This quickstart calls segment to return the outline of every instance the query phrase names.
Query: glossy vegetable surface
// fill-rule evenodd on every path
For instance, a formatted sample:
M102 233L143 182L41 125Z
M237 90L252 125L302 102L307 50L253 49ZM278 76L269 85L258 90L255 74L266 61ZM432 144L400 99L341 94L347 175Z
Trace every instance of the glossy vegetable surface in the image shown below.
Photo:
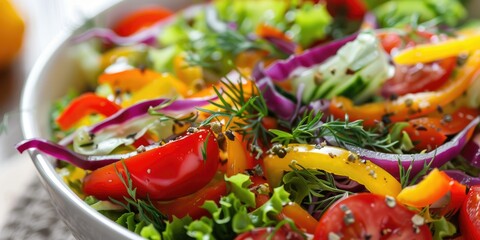
M125 196L128 196L126 187L122 182L126 177L126 171L123 164L127 167L133 186L136 190L137 195L142 198L149 198L153 200L169 200L188 195L195 192L207 184L212 179L216 172L218 166L219 154L218 146L214 134L208 129L199 129L197 132L189 134L179 139L154 149L146 151L128 159L98 169L88 174L84 181L83 190L86 194L92 195L100 199L106 199L110 198L121 199Z
M335 203L323 216L320 220L315 233L314 239L330 239L336 236L342 239L362 239L366 238L377 239L432 239L430 231L422 218L398 203L392 198L368 193L366 194L359 194L348 197ZM416 217L420 217L417 223Z

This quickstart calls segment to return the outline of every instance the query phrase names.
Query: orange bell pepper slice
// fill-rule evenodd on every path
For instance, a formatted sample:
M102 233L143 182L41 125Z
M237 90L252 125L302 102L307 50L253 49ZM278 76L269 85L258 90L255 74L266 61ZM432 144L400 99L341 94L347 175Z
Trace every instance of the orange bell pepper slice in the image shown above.
M304 209L301 206L294 202L291 202L283 207L282 212L281 212L283 216L290 219L294 222L297 227L305 231L310 234L314 234L315 232L316 226L318 225L318 221L312 216Z
M452 185L451 184L452 180L444 173L435 168L421 181L418 184L404 188L397 196L397 201L403 204L414 207L421 208L428 206L434 203L440 199L447 194L450 190Z
M101 84L108 84L115 90L119 90L123 92L130 91L135 91L140 89L144 86L151 82L155 78L161 77L161 74L155 72L150 70L144 70L136 68L134 69L130 69L119 72L111 73L105 73L99 76L98 83Z
M122 108L120 106L104 97L98 96L92 93L85 93L72 101L61 114L57 117L56 122L62 130L66 130L70 128L81 119L86 116L93 113L98 113L103 115L107 117L112 115Z
M333 98L329 109L334 118L343 119L347 113L350 120L364 120L364 125L369 126L374 126L376 122L382 121L386 117L393 122L403 121L425 115L436 111L439 106L443 107L462 95L471 83L480 72L480 51L475 51L468 59L464 66L457 72L456 77L436 92L425 92L405 95L397 99L392 101L369 103L356 106L350 99L343 97L337 97Z

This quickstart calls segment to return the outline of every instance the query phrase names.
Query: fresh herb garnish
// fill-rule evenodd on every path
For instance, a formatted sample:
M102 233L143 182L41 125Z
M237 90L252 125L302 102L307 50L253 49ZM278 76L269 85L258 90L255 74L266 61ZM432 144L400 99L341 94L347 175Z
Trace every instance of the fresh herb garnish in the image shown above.
M361 120L350 122L347 114L344 121L330 119L326 122L322 122L323 113L316 113L312 111L305 113L297 125L292 127L290 132L277 129L268 130L276 136L271 141L287 145L292 142L303 143L309 143L316 139L319 139L323 137L333 137L338 144L342 146L351 145L361 147L370 147L374 149L380 149L387 151L397 142L389 143L388 139L373 130L368 130L363 127L363 121Z
M344 196L348 196L352 192L337 188L333 174L322 170L308 169L296 163L292 163L289 167L293 170L284 175L283 180L285 190L291 194L290 199L296 203L310 206L314 206L312 212L319 213L320 215L335 202Z
M110 199L113 203L117 204L125 208L129 212L134 212L134 210L138 211L138 218L147 224L152 224L159 231L165 230L166 225L167 217L155 208L153 204L148 197L147 200L137 199L136 194L136 188L134 188L130 173L124 161L121 161L124 171L124 175L119 171L115 164L115 171L117 175L127 190L129 197L124 196L124 200L127 202L126 204L118 200L111 198Z
M207 150L209 138L211 134L210 131L207 136L205 142L204 140L203 145L201 149L202 157L205 163L207 160Z
M265 100L261 94L259 94L259 90L256 85L252 83L249 90L244 89L244 84L239 80L238 82L228 80L222 81L222 85L225 87L225 91L221 91L215 87L214 90L220 101L218 102L211 101L210 103L219 109L212 110L200 108L198 110L209 114L209 117L200 124L202 126L206 125L215 120L219 121L226 119L225 128L239 133L245 137L246 141L252 145L252 149L254 150L262 144L268 144L268 136L270 135L262 124L262 121L264 117L268 116L268 109Z
M420 178L424 176L431 170L431 166L435 158L435 153L433 159L427 163L427 161L424 161L424 163L423 167L415 176L411 177L411 172L413 168L414 159L413 158L408 168L403 167L402 163L399 158L398 160L399 174L400 181L402 188L402 189L409 186L416 184Z

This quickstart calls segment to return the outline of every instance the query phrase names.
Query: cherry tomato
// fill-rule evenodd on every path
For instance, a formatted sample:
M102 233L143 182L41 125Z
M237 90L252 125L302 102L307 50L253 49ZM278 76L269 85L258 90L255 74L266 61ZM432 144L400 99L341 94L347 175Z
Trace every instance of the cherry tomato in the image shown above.
M470 188L467 198L464 202L460 211L459 220L460 224L460 229L465 239L480 239L480 210L479 212L480 206L480 185L477 185Z
M276 240L303 240L306 238L301 234L294 231L288 226L284 224L280 229L276 230L272 227L257 228L247 232L241 234L236 237L235 240L263 240L267 239Z
M133 34L143 29L153 25L158 22L172 15L174 13L167 9L159 7L148 7L150 8L142 9L138 10L125 17L117 23L113 29L118 35L123 36L128 36Z
M400 96L409 93L413 93L437 90L445 84L456 65L456 58L452 57L440 61L427 64L405 65L396 65L395 68L396 68L394 77L386 81L382 88L382 94L385 96Z
M214 201L218 203L221 197L227 194L226 182L224 181L224 177L222 173L218 174L205 186L199 190L190 195L178 198L167 202L163 202L157 201L153 202L154 206L164 214L166 214L171 221L173 216L176 216L177 218L181 218L188 215L194 219L198 219L203 216L207 216L210 214L202 207L205 201L210 200Z
M343 199L335 203L327 210L320 220L315 232L314 239L320 240L327 239L337 236L343 239L408 239L412 240L417 239L432 239L430 231L426 224L419 224L415 225L412 219L416 214L394 201L387 200L385 196L368 193L360 193Z
M136 190L136 196L144 200L148 197L152 200L170 200L188 195L197 191L209 183L214 176L217 170L219 162L219 148L215 137L213 133L210 129L198 129L198 131L184 136L176 140L156 148L138 154L121 162L117 162L95 170L86 176L83 183L83 190L86 195L92 195L101 200L112 198L121 199L125 196L129 196L126 188L117 172L126 180L126 174L123 164L128 169L133 186Z
M347 19L352 20L359 20L363 19L364 16L367 11L367 7L363 1L359 0L326 0L326 6L328 11L331 15L335 17L338 16L345 16Z

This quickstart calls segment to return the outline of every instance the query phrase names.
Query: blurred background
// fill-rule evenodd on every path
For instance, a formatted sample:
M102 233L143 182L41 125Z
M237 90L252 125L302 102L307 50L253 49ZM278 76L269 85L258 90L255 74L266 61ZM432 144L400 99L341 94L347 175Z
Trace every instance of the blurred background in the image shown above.
M0 0L0 159L0 239L67 239L72 238L66 229L58 219L54 210L48 201L48 196L39 183L32 163L27 154L21 155L16 152L14 145L22 140L19 105L22 88L30 70L42 52L55 37L61 32L74 28L80 24L87 18L119 0ZM25 211L19 211L26 208L32 208L25 216ZM33 224L24 224L27 218Z

